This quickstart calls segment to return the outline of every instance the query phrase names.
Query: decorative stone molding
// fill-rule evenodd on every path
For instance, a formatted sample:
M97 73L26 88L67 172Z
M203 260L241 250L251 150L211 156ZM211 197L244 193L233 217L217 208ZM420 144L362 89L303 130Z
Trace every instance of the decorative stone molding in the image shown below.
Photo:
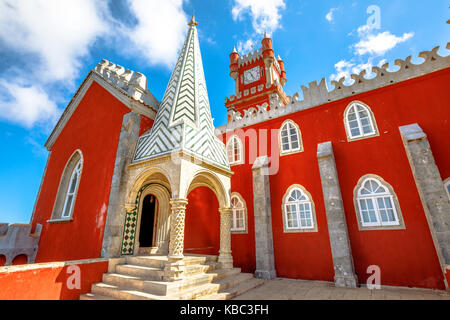
M157 106L158 104L155 98L148 89L147 82L147 78L141 73L130 70L103 59L96 67L94 70L96 72L113 85L125 91L130 97L147 105L153 106Z
M34 235L30 233L32 228L31 224L17 224L9 225L5 223L0 223L0 255L4 255L6 259L5 267L11 265L14 258L20 255L27 255L27 264L34 263L37 254L40 237L42 229L42 225L37 223Z
M220 252L218 260L221 264L223 269L233 269L233 259L231 253L231 235L232 213L232 208L219 208L220 216Z
M184 279L184 274L185 268L183 260L184 242L185 216L186 206L188 202L187 199L173 199L170 201L171 209L171 215L170 220L171 224L170 231L169 254L168 257L169 263L165 265L164 274L164 281L178 281Z
M348 287L353 288L357 287L357 278L355 273L345 214L340 188L333 150L331 142L325 142L318 145L317 155L327 219L332 256L335 274L334 279L336 287Z
M387 70L389 67L389 62L381 67L373 67L372 70L376 76L368 80L365 76L367 72L364 70L358 74L352 74L351 77L354 81L352 85L344 85L345 78L344 77L336 81L330 81L334 88L329 91L325 77L318 83L315 81L310 83L308 87L301 86L303 94L303 100L298 100L299 94L295 94L289 99L291 103L281 108L275 100L272 104L269 111L256 114L248 118L235 116L229 120L229 123L216 129L216 134L219 135L233 130L287 115L293 113L358 94L424 75L430 73L446 68L450 67L450 55L442 58L437 52L440 47L436 47L432 50L422 52L418 55L425 60L420 64L415 64L411 62L411 55L404 60L398 59L393 63L400 69L393 72ZM229 101L226 97L225 102ZM447 46L450 47L450 42Z
M269 177L268 173L269 159L267 156L263 156L256 159L252 167L253 183L254 210L255 228L255 243L256 265L255 277L268 280L276 278L276 273L274 261L274 254L272 228L271 205L270 192Z
M446 266L450 264L450 205L438 167L436 165L434 158L427 136L423 131L419 125L417 123L399 127L400 132L405 149L422 203L432 237L445 280ZM446 282L447 290L449 284Z

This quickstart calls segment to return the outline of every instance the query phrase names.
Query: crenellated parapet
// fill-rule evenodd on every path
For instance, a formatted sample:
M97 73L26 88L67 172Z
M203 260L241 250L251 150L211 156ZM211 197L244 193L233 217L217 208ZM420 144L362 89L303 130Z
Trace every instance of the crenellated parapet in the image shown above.
M240 57L239 58L239 67L248 65L262 58L262 48L261 47L260 49L253 51Z
M38 245L42 229L42 224L37 224L34 234L31 234L31 224L14 224L10 225L5 223L0 223L0 255L4 255L6 258L5 266L11 265L14 258L20 255L27 255L27 263L34 263L38 249Z
M303 100L299 100L299 94L297 93L288 97L289 104L283 106L276 97L271 97L270 102L270 108L257 108L257 112L247 112L243 115L238 112L233 110L229 112L229 123L216 129L216 134L222 134L228 131L248 126L271 119L276 118L334 101L379 88L434 72L442 69L450 67L450 56L443 57L438 54L439 46L432 50L422 52L418 55L425 60L419 64L415 64L411 62L411 55L404 60L398 59L393 63L400 68L395 72L388 71L389 63L384 64L382 67L373 66L372 70L376 75L370 79L366 78L366 71L364 70L358 74L352 74L351 77L354 81L351 85L346 85L344 77L336 81L331 81L333 88L329 91L325 77L319 83L316 81L312 82L307 86L301 86L303 96ZM225 102L232 99L233 95L229 98L225 98ZM450 49L450 42L446 47Z
M145 104L153 107L158 106L158 102L148 89L148 84L146 76L144 74L130 70L103 59L96 67L94 71L100 75L111 84L119 88L132 98Z

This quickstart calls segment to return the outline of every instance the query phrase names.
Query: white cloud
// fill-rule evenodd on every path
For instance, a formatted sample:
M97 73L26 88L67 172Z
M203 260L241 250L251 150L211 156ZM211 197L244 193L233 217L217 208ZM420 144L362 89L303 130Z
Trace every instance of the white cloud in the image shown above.
M414 33L404 33L403 36L399 37L392 34L388 31L384 31L386 32L375 34L369 34L358 42L355 46L356 53L359 55L369 54L374 55L382 55L397 46L398 44L406 41L414 36Z
M137 24L131 28L122 26L121 31L123 36L130 39L136 48L144 57L150 65L161 64L171 68L176 62L178 49L182 46L187 28L188 19L182 8L183 0L127 0L132 12L137 20Z
M232 11L233 19L235 20L243 18L244 13L250 12L252 20L252 25L255 31L260 34L264 34L265 31L271 33L280 27L280 22L281 16L280 11L286 8L284 0L234 0L234 4Z
M101 8L99 2L92 0L0 0L0 39L9 47L21 53L25 52L37 55L41 63L34 68L33 72L39 74L39 81L48 81L73 80L77 75L80 65L80 58L88 54L88 48L98 36L107 30L107 26L99 14Z
M256 43L253 39L249 39L245 41L239 41L237 45L237 51L242 54L245 54L254 50Z
M9 98L0 98L0 117L9 121L20 124L28 128L30 128L37 123L48 122L52 123L56 121L60 113L55 102L51 100L47 93L37 86L25 86L0 80L0 89Z
M103 39L116 48L119 52L131 55L141 55L143 61L151 65L159 64L171 68L177 57L177 51L181 47L187 27L187 19L182 8L183 0L126 0L135 24L131 27L113 18L106 1L86 0L0 0L0 41L7 50L18 53L19 59L12 62L8 70L4 70L0 83L0 117L28 128L42 121L51 126L57 119L58 111L55 92L49 92L62 84L72 89L82 66L82 59L88 56L92 45L96 40ZM24 61L23 56L29 57Z
M327 13L325 17L327 21L332 22L334 18L333 16L334 12L339 8L331 8L329 12Z

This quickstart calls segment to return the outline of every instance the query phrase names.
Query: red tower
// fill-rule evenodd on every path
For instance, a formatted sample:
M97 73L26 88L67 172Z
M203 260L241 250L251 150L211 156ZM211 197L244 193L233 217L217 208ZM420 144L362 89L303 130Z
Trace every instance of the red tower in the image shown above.
M287 80L283 62L279 56L276 60L272 45L272 39L265 35L261 42L261 48L242 56L240 56L235 47L230 55L230 75L235 82L235 93L225 99L225 105L228 111L236 111L242 113L252 107L264 106L269 110L270 99L278 99L281 105L287 105L288 99L283 89L283 87Z

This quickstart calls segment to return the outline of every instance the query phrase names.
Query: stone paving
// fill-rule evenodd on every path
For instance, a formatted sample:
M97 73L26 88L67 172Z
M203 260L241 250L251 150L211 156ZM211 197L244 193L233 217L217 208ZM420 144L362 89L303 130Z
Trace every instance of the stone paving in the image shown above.
M277 278L277 279L267 281L261 286L251 290L233 299L236 300L450 300L450 292L436 290L394 287L383 287L379 290L370 290L364 287L354 289L340 288L336 288L333 283L329 282L313 281L307 281Z

